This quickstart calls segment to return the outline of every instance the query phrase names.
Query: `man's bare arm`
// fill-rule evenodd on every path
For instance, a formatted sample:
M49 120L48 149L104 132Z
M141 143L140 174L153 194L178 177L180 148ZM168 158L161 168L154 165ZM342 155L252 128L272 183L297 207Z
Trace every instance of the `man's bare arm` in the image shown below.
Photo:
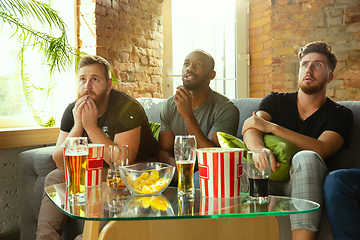
M129 151L129 165L133 164L136 158L139 149L140 143L141 130L141 126L134 129L132 129L128 131L116 134L114 138L114 143L117 145L128 145ZM109 158L108 157L107 164L108 163L110 162ZM108 151L106 150L105 152L108 156ZM108 150L108 146L104 146L107 147Z

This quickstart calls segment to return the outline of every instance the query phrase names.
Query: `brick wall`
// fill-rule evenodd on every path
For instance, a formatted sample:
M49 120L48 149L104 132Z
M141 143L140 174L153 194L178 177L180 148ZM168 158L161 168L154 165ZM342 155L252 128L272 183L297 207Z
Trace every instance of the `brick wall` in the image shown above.
M251 11L249 27L251 63L250 70L250 97L262 97L271 91L291 92L297 90L298 70L299 65L296 54L297 50L306 43L318 40L323 40L330 44L338 57L338 65L335 71L335 78L328 86L327 95L334 100L360 100L360 1L355 0L250 0Z
M134 97L149 97L162 98L162 59L163 51L162 42L163 38L161 8L161 0L78 0L78 45L81 51L101 56L105 58L112 64L114 73L119 82L114 84L114 88Z

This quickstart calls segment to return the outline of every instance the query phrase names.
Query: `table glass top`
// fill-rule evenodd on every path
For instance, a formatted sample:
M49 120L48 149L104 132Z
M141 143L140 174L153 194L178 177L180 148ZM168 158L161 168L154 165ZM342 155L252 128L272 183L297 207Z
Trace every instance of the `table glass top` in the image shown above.
M200 190L195 190L195 197L183 196L177 196L177 188L169 187L160 195L152 196L144 196L132 195L127 189L117 190L109 189L105 182L101 186L93 187L88 187L86 191L86 202L82 203L78 203L68 200L66 184L58 184L50 186L45 189L48 196L61 210L71 217L86 220L101 220L105 221L116 220L142 220L172 218L218 218L241 217L269 216L299 214L313 212L319 209L320 205L311 201L281 196L270 196L268 202L258 202L250 201L247 193L242 193L240 197L223 199L217 198L209 198L201 196Z

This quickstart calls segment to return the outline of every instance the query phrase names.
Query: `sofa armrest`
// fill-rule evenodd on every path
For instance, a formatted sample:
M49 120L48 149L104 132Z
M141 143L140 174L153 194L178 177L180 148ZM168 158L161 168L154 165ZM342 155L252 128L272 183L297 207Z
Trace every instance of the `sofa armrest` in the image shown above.
M20 174L20 190L21 222L21 235L26 235L30 239L35 239L35 234L37 225L37 221L40 207L44 190L44 181L47 174L56 168L56 164L52 159L52 154L55 146L44 147L25 151L19 154ZM21 239L25 239L25 236L21 236Z

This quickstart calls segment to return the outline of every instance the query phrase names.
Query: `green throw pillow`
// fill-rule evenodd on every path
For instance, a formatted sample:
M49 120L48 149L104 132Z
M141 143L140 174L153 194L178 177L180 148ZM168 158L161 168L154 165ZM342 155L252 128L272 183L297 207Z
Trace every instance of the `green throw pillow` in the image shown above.
M234 136L230 134L221 132L217 132L218 141L221 147L224 148L241 148L245 150L244 155L244 161L246 161L245 155L246 156L247 156L247 152L248 150L245 145L243 141Z
M159 123L149 121L150 128L152 131L153 135L158 142L158 137L160 132L160 128L161 124Z
M287 181L289 178L289 173L290 165L292 158L300 149L296 146L290 142L286 140L276 136L268 134L264 134L264 140L265 146L272 151L274 155L276 160L281 163L280 167L277 167L276 171L271 173L270 180L277 181ZM221 147L228 148L244 148L246 153L248 150L245 145L243 141L231 135L226 133L218 132L217 134L219 143ZM246 161L245 157L243 161Z

